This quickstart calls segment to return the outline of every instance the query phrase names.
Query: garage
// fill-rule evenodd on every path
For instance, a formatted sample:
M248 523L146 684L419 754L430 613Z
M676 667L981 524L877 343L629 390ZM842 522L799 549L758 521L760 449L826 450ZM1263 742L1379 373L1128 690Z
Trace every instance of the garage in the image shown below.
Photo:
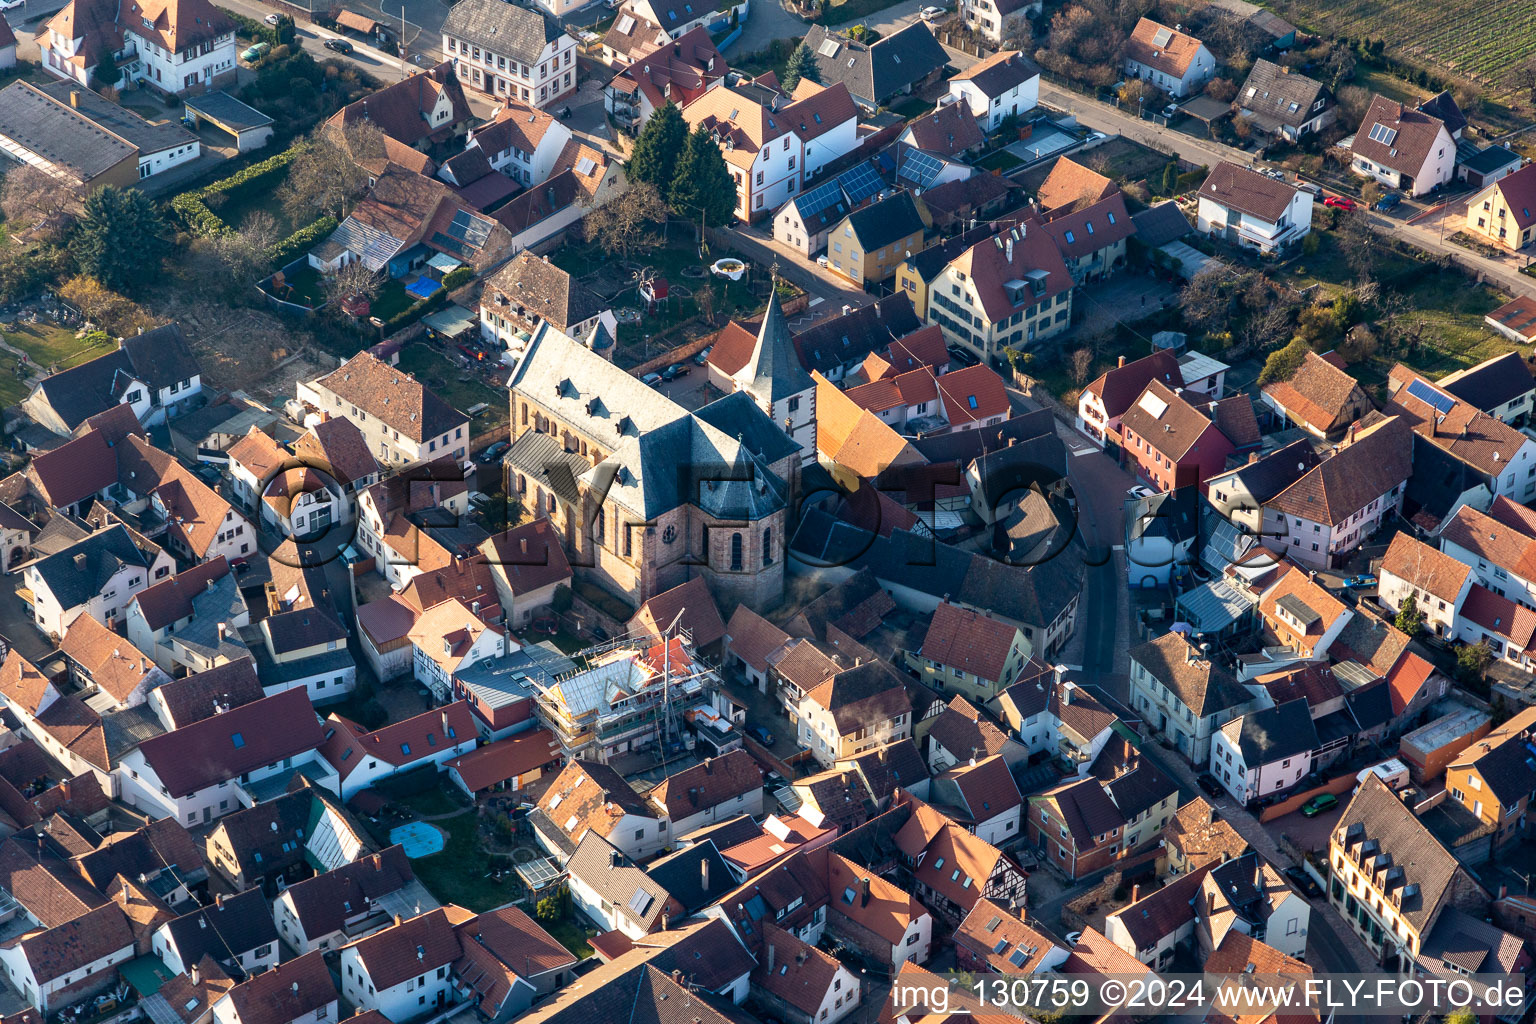
M185 103L185 118L194 122L197 130L201 130L205 124L221 130L235 139L238 151L243 153L258 149L266 145L273 133L273 119L256 109L221 91L186 98Z

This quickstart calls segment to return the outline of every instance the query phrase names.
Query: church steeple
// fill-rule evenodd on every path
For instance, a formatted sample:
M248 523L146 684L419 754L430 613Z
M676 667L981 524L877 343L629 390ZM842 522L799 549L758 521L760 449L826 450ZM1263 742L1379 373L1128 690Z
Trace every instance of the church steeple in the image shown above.
M775 275L772 289L757 340L750 357L735 377L742 389L750 393L766 408L771 408L773 404L814 387L814 383L802 367L795 352L788 323L783 313L777 291L777 279Z

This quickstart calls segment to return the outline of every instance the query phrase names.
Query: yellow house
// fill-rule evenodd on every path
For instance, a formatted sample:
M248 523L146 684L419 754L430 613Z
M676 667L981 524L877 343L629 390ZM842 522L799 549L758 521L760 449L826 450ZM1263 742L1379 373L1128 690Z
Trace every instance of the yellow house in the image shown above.
M1466 230L1477 237L1509 250L1517 250L1528 246L1536 236L1536 164L1527 166L1501 179L1472 197L1468 204L1466 216Z
M832 270L860 286L883 281L891 277L909 254L920 251L929 222L925 207L908 192L903 192L850 213L829 231L826 256Z
M1536 734L1536 707L1526 709L1463 750L1446 769L1446 789L1451 799L1460 803L1482 822L1496 827L1493 842L1496 847L1530 834L1526 821L1532 790L1536 788L1536 768L1532 766L1527 750Z

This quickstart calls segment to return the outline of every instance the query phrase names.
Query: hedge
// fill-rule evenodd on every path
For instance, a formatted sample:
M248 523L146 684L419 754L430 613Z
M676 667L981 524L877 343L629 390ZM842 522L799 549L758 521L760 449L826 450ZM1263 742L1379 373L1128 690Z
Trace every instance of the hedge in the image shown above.
M232 230L206 205L206 199L279 173L284 172L301 151L301 146L294 146L270 158L250 165L230 176L197 189L177 195L170 201L170 205L190 231L204 237L216 237Z
M419 300L383 322L383 331L386 336L421 317L446 305L449 300L449 293L470 282L474 277L474 270L467 266L460 266L444 276L441 282L441 287L426 298Z
M282 267L302 253L306 252L324 238L330 235L338 226L337 220L329 215L323 215L320 219L282 239L271 247L268 258L272 266Z

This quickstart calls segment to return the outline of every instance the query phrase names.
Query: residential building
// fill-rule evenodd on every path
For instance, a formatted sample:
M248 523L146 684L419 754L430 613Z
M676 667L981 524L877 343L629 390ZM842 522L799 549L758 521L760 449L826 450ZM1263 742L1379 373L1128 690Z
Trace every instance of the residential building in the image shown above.
M107 903L57 926L24 934L0 948L0 964L17 992L42 1014L69 1007L114 986L119 976L116 968L135 956L135 935L128 919L117 903Z
M828 891L831 898L827 924L827 932L882 964L890 964L895 971L904 963L924 963L931 954L933 917L921 903L899 886L835 852L828 852Z
M607 765L578 759L568 762L539 800L537 810L530 815L538 842L562 862L569 858L585 835L592 831L633 861L648 858L671 842L670 820L640 796L616 771Z
M804 695L798 705L799 741L824 768L871 747L882 746L912 735L912 707L900 678L888 665L875 659L839 672Z
M550 608L556 588L569 585L572 575L570 564L549 518L539 518L491 537L482 543L480 550L490 568L502 614L513 628L522 628L531 623L534 617Z
M463 954L456 926L474 917L460 908L449 905L406 919L397 918L394 924L342 947L340 961L342 994L350 1003L365 1010L377 1010L396 1023L437 1013L462 999L450 970Z
M825 88L803 78L792 96L787 96L773 84L750 82L710 90L684 108L683 115L691 130L702 127L717 139L736 185L736 217L749 222L780 208L787 199L802 192L806 182L857 147L857 108L846 86L841 81Z
M1397 756L1409 769L1415 785L1421 785L1439 778L1451 763L1460 759L1460 755L1475 742L1486 737L1492 729L1492 719L1481 710L1463 705L1452 704L1453 710L1402 736L1400 740Z
M248 975L274 967L278 960L278 936L269 903L258 887L231 895L217 894L215 901L165 923L154 932L152 951L173 974L185 973L210 954Z
M838 382L860 369L870 354L887 349L892 342L905 338L924 328L924 321L915 313L914 302L904 291L893 296L819 321L792 338L800 363L808 373L819 373L829 381Z
M1127 577L1130 586L1144 588L1169 585L1177 568L1193 564L1192 548L1198 537L1198 498L1191 487L1127 501L1125 544Z
M437 701L448 701L458 691L460 671L509 653L504 627L485 623L474 606L455 598L440 602L419 615L408 634L411 645L414 678L425 686Z
M460 986L469 990L479 1015L493 1024L503 1024L530 1009L533 999L548 996L573 980L577 958L517 906L509 905L479 914L457 926L462 954L452 971Z
M119 523L86 535L30 563L24 570L25 589L29 592L32 617L38 629L47 635L62 638L80 616L87 615L112 628L124 614L127 604L154 581L168 576L175 566L170 554Z
M551 113L524 103L506 100L487 122L469 130L464 152L476 151L483 155L489 166L527 189L542 184L551 177L560 158L572 138L570 130Z
M860 287L875 285L891 277L900 263L911 253L921 249L926 228L924 207L910 192L902 191L888 198L877 201L849 214L829 230L827 256L833 270Z
M352 357L328 374L298 386L298 399L321 414L350 419L367 441L367 447L381 466L397 466L447 455L462 460L467 453L468 420L419 381L364 352Z
M1301 894L1293 890L1281 874L1255 852L1250 851L1242 856L1210 868L1203 879L1196 902L1198 948L1204 956L1220 947L1232 932L1248 935L1295 959L1305 957L1311 907Z
M930 287L927 320L942 327L947 342L957 343L986 359L995 358L1005 348L1029 348L1070 328L1073 280L1049 232L1026 223L978 243L953 260Z
M103 710L120 710L144 704L151 690L170 679L155 663L125 642L122 637L89 615L81 615L70 626L59 649L64 656L71 682L88 696L102 705Z
M1121 420L1150 384L1156 381L1175 391L1185 386L1182 371L1177 358L1167 351L1161 350L1129 363L1121 356L1116 367L1106 372L1085 387L1080 397L1076 423L1078 430L1102 446L1121 445Z
M720 13L717 7L699 3L695 0L626 0L621 9L621 15L632 15L653 25L658 26L675 40L692 29L719 19ZM746 12L742 11L741 19L746 20Z
M1028 761L1031 749L1008 735L961 696L956 695L939 715L922 720L927 730L921 740L927 753L924 762L931 772L942 772L970 759L1001 755L1011 767ZM1000 693L994 706L1008 707L1016 687L1035 687L1036 682L1019 682ZM922 799L928 799L904 782L903 787L911 790ZM1010 716L1009 725L1015 721Z
M958 969L966 971L1005 974L1020 972L1027 974L1057 970L1064 962L1069 951L1028 924L1013 910L988 898L977 902L952 935Z
M122 757L117 773L124 803L158 817L170 817L187 824L203 823L256 801L247 786L291 773L296 767L311 762L323 736L305 690L287 690L150 738Z
M753 986L765 1003L791 1024L833 1024L846 1018L860 1006L861 982L840 960L770 922L763 922L765 956L752 975Z
M1455 910L1481 912L1491 896L1380 778L1371 774L1358 788L1329 837L1329 900L1387 971L1406 968L1418 957L1440 917Z
M1470 568L1475 581L1501 597L1508 597L1526 608L1536 607L1536 549L1536 522L1528 508L1500 495L1494 500L1486 514L1471 506L1463 506L1441 526L1438 539L1443 552Z
M325 737L318 751L321 760L335 772L334 779L324 776L321 782L344 800L384 778L429 765L439 765L466 753L477 745L478 736L466 702L462 700L370 731L336 714L326 717Z
M964 826L979 838L996 846L1010 842L1021 833L1020 821L1023 802L1006 761L1000 754L960 764L933 778L930 785L931 798L935 804L943 807L951 819Z
M1403 532L1394 536L1379 569L1377 601L1389 615L1396 615L1411 596L1423 619L1423 629L1435 636L1452 636L1456 630L1456 615L1473 584L1474 574L1467 564L1451 553L1457 549L1453 540L1444 540L1448 550L1443 553ZM1471 524L1478 514L1467 508L1464 521Z
M993 232L987 223L964 230L950 238L935 241L926 248L905 259L897 269L894 285L898 294L906 299L908 308L920 321L927 318L930 289L952 261L978 242L991 237ZM969 183L988 176L974 176L953 186L942 186L937 190L927 190L924 195L924 203L934 215L935 191L965 188ZM940 228L942 221L936 217L933 227ZM826 244L824 234L817 246ZM840 377L842 371L840 362L836 368ZM857 316L860 311L854 310L849 316ZM943 337L940 332L939 341L942 347ZM839 379L829 373L829 379ZM931 324L926 330L933 331Z
M317 951L333 951L395 923L393 914L432 909L438 904L414 876L402 847L395 845L286 887L273 902L274 917L283 940L301 954Z
M1255 700L1227 669L1212 661L1207 650L1200 650L1176 632L1136 646L1131 649L1131 706L1144 714L1150 731L1165 738L1191 763L1199 767L1208 760L1212 736L1220 726L1251 709Z
M1240 114L1261 131L1292 142L1325 129L1335 121L1337 112L1333 94L1323 83L1263 58L1257 58L1247 79L1239 89L1235 103Z
M1239 857L1248 847L1247 842L1228 821L1222 818L1216 810L1204 797L1197 796L1179 809L1161 832L1162 852L1157 860L1161 872L1173 877L1186 874Z
M917 659L926 681L941 691L955 690L980 704L990 701L1012 682L1032 656L1032 648L1020 629L982 613L943 602L935 609Z
M176 0L131 12L90 0L72 0L48 21L39 35L42 65L49 73L90 88L98 84L95 71L105 53L125 72L124 79L164 95L194 95L232 85L236 76L236 26L232 18L206 0Z
M351 862L366 853L366 835L344 810L305 779L305 784L292 791L224 816L209 834L205 845L209 863L239 891L269 882L281 889L311 875L316 868L331 870Z
M1352 157L1350 167L1353 172L1414 196L1423 195L1451 180L1456 162L1456 143L1443 119L1379 95L1375 95L1351 143Z
M1356 379L1344 370L1342 360L1334 353L1322 355L1309 351L1294 372L1286 379L1263 385L1260 399L1279 416L1281 423L1299 427L1320 438L1337 441L1354 424L1375 407Z
M404 78L349 104L328 119L327 124L345 129L366 121L377 128L395 145L386 144L387 162L421 172L430 171L427 161L409 156L413 152L443 156L460 151L469 125L476 118L469 106L452 60L408 74ZM377 178L383 175L387 165L380 165L371 175Z
M914 93L938 80L948 58L926 23L916 21L869 44L813 24L801 43L812 51L817 70L816 81L825 86L842 83L860 106L871 111L886 105L896 97Z
M1536 792L1536 768L1532 768L1530 745L1536 729L1536 708L1526 708L1466 747L1446 768L1446 789L1451 799L1461 804L1481 821L1494 826L1493 844L1496 848L1529 836L1530 827L1527 817L1532 794Z
M1124 70L1129 77L1145 80L1177 99L1195 94L1215 75L1216 59L1199 39L1176 28L1169 28L1143 16L1135 27L1126 46Z
M633 940L666 927L666 913L670 897L666 889L597 832L588 830L578 843L565 865L573 904L587 917L596 922L606 931L616 931Z
M1104 935L1121 950L1155 970L1165 970L1170 966L1176 947L1194 937L1197 914L1195 905L1210 868L1203 867L1194 870L1143 896L1139 886L1132 888L1131 903L1106 917Z
M729 68L705 27L694 27L673 41L666 33L657 31L655 45L640 47L605 87L605 107L619 127L638 133L654 113L670 102L681 108L723 83ZM611 34L628 20L632 32L636 22L634 15L620 14Z
M1128 240L1136 231L1122 195L1117 190L1098 202L1053 212L1041 226L1052 237L1076 284L1101 281L1125 264Z
M647 797L670 822L671 835L684 836L744 812L758 818L763 812L763 773L754 758L742 748L718 757L710 758L662 780Z
M1017 900L1023 906L1027 878L1011 857L904 791L888 814L909 816L896 832L896 844L912 876L914 894L950 928L957 926L981 898L989 898L1008 905Z
M1134 464L1138 478L1160 491L1169 491L1184 487L1195 487L1204 495L1208 478L1224 470L1227 456L1235 452L1234 444L1208 415L1178 392L1171 389L1154 379L1121 417L1122 452L1126 461Z
M1025 114L1034 109L1038 102L1040 68L1019 50L1002 50L962 70L949 80L946 94L940 99L940 103L964 103L986 133L997 130L1006 118Z
M1440 379L1436 384L1454 397L1512 426L1522 427L1536 410L1536 378L1522 357L1516 352L1506 352L1468 368L1454 372Z
M77 82L52 83L39 88L19 80L0 90L0 149L13 158L36 167L87 192L101 186L132 187L144 179L197 159L202 151L198 137L176 122L151 123L133 111L108 101Z
M1354 612L1315 580L1314 574L1287 563L1281 563L1279 576L1262 592L1258 607L1263 623L1280 645L1288 649L1284 656L1293 660L1323 659L1328 653L1332 644L1353 616Z
M1393 417L1361 430L1351 426L1348 437L1326 458L1264 504L1260 532L1264 546L1303 565L1325 570L1340 566L1389 519L1400 513L1412 470L1413 441L1411 432Z
M1297 243L1310 232L1313 198L1311 193L1251 169L1222 161L1200 187L1197 228L1202 232L1242 247L1252 248L1268 255Z
M200 367L177 323L172 323L120 341L117 350L43 378L22 403L22 410L36 423L61 436L71 436L85 421L118 405L128 405L142 426L155 426L182 412L202 394Z
M1207 500L1213 509L1240 532L1234 535L1251 547L1257 544L1263 528L1264 505L1291 486L1321 461L1312 443L1304 439L1299 439L1261 458L1257 452L1250 453L1246 464L1209 478L1207 482ZM1227 568L1225 563L1213 566L1223 572ZM1229 561L1236 551L1221 557Z
M559 770L562 755L558 744L548 730L536 727L519 730L503 739L485 743L470 753L444 763L451 781L470 797L476 798L493 790L522 791L531 783Z
M1512 251L1523 249L1531 242L1536 228L1536 218L1531 212L1536 206L1536 171L1527 166L1501 178L1471 197L1467 204L1466 230L1475 237Z
M494 97L502 97L540 108L566 100L576 89L575 40L563 30L559 21L543 12L488 0L466 0L452 8L442 24L443 50L455 67L458 79Z
M1286 791L1298 784L1311 770L1318 739L1307 700L1298 698L1275 706L1251 711L1222 725L1212 738L1211 759L1212 773L1241 805Z
M316 951L286 962L230 988L211 1004L213 1024L318 1024L337 1020L339 995L323 955Z
M540 324L545 321L572 338L583 339L594 336L593 329L600 327L607 333L595 335L609 342L602 353L607 358L612 358L612 344L617 336L617 320L605 302L592 290L543 258L524 250L486 281L480 303L481 333L484 340L514 351L520 350Z
M993 43L1001 43L1006 32L1010 39L1031 19L1038 18L1043 8L1042 0L964 0L960 8L969 27Z
M978 150L986 139L967 104L949 103L910 121L897 140L899 144L938 155L943 158L961 158ZM924 193L930 192L934 186L930 186Z

